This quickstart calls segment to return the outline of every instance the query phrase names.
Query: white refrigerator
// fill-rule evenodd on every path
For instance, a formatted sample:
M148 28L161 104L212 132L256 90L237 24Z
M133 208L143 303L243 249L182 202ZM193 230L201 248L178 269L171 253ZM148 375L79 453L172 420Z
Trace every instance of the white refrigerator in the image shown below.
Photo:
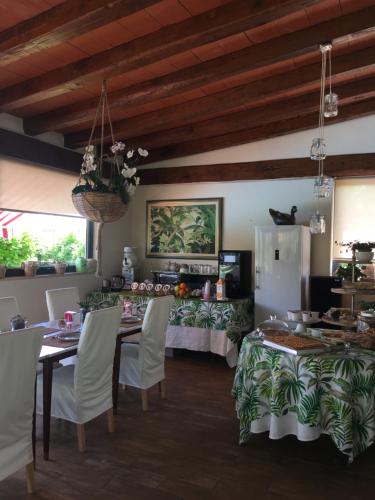
M286 319L288 309L295 310L305 310L309 305L310 246L311 239L308 227L299 225L275 226L260 226L255 228L255 326L266 319L272 314L276 314L278 319Z

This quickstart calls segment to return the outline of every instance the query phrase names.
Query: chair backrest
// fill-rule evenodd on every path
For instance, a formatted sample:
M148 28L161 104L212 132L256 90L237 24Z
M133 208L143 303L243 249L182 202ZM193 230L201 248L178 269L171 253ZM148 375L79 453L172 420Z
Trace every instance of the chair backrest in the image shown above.
M166 332L171 308L174 302L174 298L171 294L167 296L154 298L149 301L145 314L142 327L142 332L140 337L139 352L139 359L141 366L143 380L147 379L148 375L152 376L153 371L157 369L162 364L164 365L165 354Z
M20 313L18 303L16 297L4 297L0 299L0 331L5 332L11 330L10 320L15 316Z
M50 321L62 319L65 311L70 310L75 311L79 311L79 292L77 287L70 287L66 288L46 290L46 299L49 317Z
M74 388L82 410L84 413L85 408L89 408L94 404L100 406L105 401L112 400L112 385L113 365L116 343L116 338L119 330L121 319L122 307L118 306L90 312L86 315L84 324L81 333L78 347L74 378Z
M44 328L38 327L0 334L0 480L1 480L28 464L32 462L32 421L34 406L34 390L37 365L42 343Z

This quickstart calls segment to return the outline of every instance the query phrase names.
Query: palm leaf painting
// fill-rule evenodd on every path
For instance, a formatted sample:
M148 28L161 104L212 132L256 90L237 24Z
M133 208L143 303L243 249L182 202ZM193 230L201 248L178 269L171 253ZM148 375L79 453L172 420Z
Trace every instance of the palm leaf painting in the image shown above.
M221 197L212 199L181 200L161 201L147 201L147 257L166 257L171 256L185 258L197 257L202 258L211 258L217 256L221 237L221 221L222 201Z

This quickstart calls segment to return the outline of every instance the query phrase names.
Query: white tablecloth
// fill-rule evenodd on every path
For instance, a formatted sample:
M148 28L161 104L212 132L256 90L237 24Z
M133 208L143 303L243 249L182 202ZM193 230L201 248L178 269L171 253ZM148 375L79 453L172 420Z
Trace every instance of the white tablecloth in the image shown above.
M197 351L211 352L225 357L229 366L232 367L236 366L237 362L238 354L236 345L229 340L225 331L191 327L169 325L167 330L166 339L166 348L180 348Z

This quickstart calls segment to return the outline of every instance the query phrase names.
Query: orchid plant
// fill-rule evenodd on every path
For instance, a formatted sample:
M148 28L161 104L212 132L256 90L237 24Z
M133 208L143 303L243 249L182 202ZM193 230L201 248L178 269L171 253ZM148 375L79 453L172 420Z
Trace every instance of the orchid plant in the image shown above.
M120 141L115 141L110 149L112 155L104 154L96 155L95 146L90 144L85 148L85 152L83 156L83 161L80 173L80 182L73 190L73 194L84 192L88 192L117 193L125 204L129 202L131 196L133 196L140 179L136 174L137 170L136 165L144 158L148 156L148 151L142 148L126 150L126 144ZM103 179L103 160L111 164L111 171L108 179Z

